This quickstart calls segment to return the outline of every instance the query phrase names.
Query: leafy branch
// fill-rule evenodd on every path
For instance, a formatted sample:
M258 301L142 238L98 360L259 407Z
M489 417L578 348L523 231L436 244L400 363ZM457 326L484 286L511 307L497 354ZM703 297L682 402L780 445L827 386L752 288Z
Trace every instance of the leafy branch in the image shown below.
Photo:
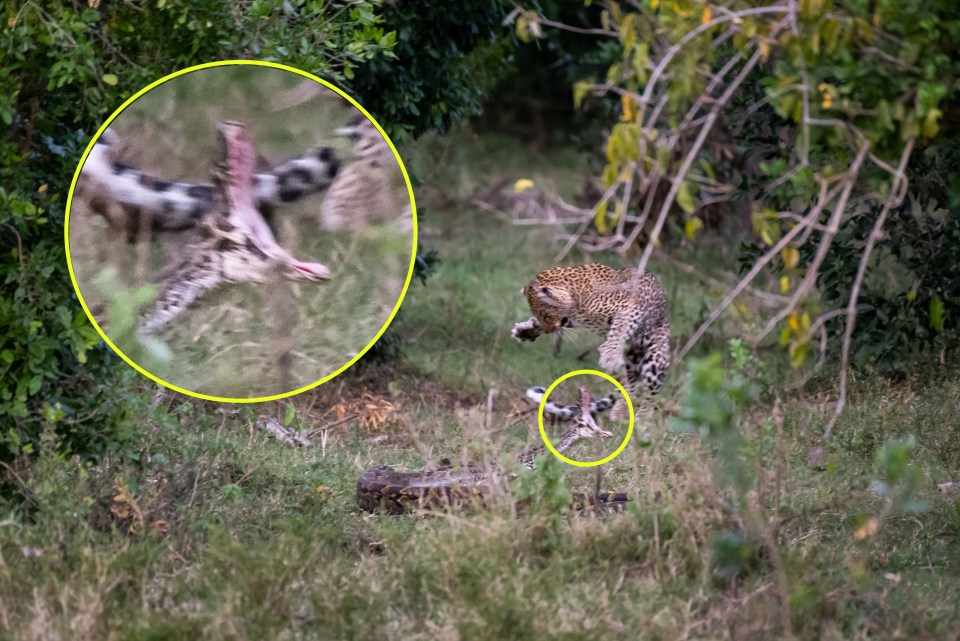
M621 58L610 67L604 82L582 81L572 89L575 106L586 107L593 101L619 100L621 117L607 136L602 198L590 209L564 205L563 224L548 220L566 240L561 257L571 250L627 252L642 246L637 268L643 271L669 228L679 228L692 244L705 225L702 211L747 203L758 245L749 265L679 351L678 359L689 353L736 299L748 291L756 291L759 276L779 273L781 305L768 309L762 328L747 338L755 347L776 330L794 368L803 366L813 349L820 351L813 373L827 361L828 323L842 321L839 394L835 408L823 431L827 440L844 406L857 315L863 311L862 292L889 217L903 206L911 188L913 151L931 146L938 138L945 100L955 98L957 70L948 56L934 54L942 45L943 32L960 30L953 22L933 29L918 6L879 2L871 14L865 7L836 6L828 0L789 0L759 7L747 2L718 3L690 0L661 5L658 0L631 3L605 2L601 29L585 29L592 36L617 39ZM823 297L826 260L839 250L859 246L856 270L841 301ZM512 15L520 36L531 38L558 24L534 12L517 10ZM757 169L735 158L734 144L746 145L761 160ZM873 223L863 239L852 236L862 219ZM932 51L920 65L916 52ZM571 220L577 225L573 233L565 231Z

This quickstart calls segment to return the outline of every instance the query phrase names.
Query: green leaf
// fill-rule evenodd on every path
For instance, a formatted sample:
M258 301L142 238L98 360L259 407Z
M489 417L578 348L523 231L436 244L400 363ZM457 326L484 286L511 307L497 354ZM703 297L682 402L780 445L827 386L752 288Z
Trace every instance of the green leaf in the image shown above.
M632 67L637 80L641 84L645 84L649 76L647 68L649 60L649 43L643 42L636 45L634 49L634 53L632 61Z
M833 53L837 45L839 33L839 21L829 18L824 21L821 30L821 35L824 42L827 53Z
M615 63L609 67L607 74L607 81L611 83L617 83L620 77L621 68L620 64Z
M797 368L801 366L806 359L809 349L809 343L805 342L790 347L790 366L793 368Z
M293 403L287 403L284 416L283 423L284 427L289 427L296 415L296 408Z
M908 65L912 65L916 63L920 56L921 51L919 43L906 39L904 39L897 57Z
M573 100L575 109L580 109L584 99L588 94L594 82L593 78L579 81L574 84L573 93Z
M779 338L779 343L782 347L786 347L790 340L792 332L789 326L784 326L781 331Z
M629 51L636 41L637 36L634 24L638 18L638 14L634 13L629 13L623 20L619 26L619 37L625 51Z
M685 234L691 242L695 241L697 232L703 227L703 221L699 217L695 216L689 219L685 224Z
M944 303L938 296L934 295L931 299L929 304L930 324L933 329L938 332L942 332L944 327Z
M594 224L597 230L602 234L606 233L606 221L609 201L604 201L597 206L594 218Z
M116 86L118 83L118 77L114 74L104 74L101 79L105 85L112 86Z
M895 124L894 126L892 115L889 104L886 100L881 100L877 105L877 121L884 129L891 132L895 131Z
M658 168L661 174L665 174L667 173L672 155L670 148L665 145L658 144L656 147L656 159Z
M712 180L716 180L716 176L713 166L706 160L701 157L698 161L700 166L703 170L706 175Z
M906 141L915 138L920 134L920 126L914 113L912 113L904 119L901 125L901 140Z
M680 184L677 194L676 201L683 211L689 214L693 214L696 210L696 206L694 198L689 188L689 184L685 181Z
M925 138L929 139L935 137L940 131L938 121L942 113L939 109L934 108L929 110L923 121L922 128L922 133Z

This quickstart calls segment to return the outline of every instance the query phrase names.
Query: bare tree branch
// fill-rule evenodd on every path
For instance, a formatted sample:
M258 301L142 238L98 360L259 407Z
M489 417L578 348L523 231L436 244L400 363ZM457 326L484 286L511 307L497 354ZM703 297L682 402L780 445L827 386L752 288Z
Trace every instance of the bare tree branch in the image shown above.
M833 414L826 425L822 439L824 442L829 440L834 426L845 406L848 368L851 342L856 322L856 306L860 290L875 243L881 236L883 225L891 209L899 205L905 197L907 180L905 174L906 167L912 152L915 140L911 138L904 147L896 173L891 185L890 192L878 217L869 235L859 263L857 273L852 285L851 292L846 311L846 324L842 346L839 392L837 403Z
M704 334L709 327L717 320L731 303L743 292L762 270L769 263L798 235L811 223L817 219L824 203L829 202L832 198L831 194L827 192L827 183L822 181L819 203L807 216L804 223L798 225L789 231L765 254L758 260L747 274L727 294L718 306L712 311L710 315L698 328L680 351L677 360L681 360ZM835 187L836 191L840 187Z
M618 30L610 30L594 28L584 28L576 27L553 21L543 17L544 16L538 16L539 21L542 25L570 32L587 35L617 36Z
M642 109L648 105L652 97L653 91L670 62L683 48L687 44L698 36L719 24L726 22L735 21L744 17L755 15L782 13L789 13L790 7L786 5L774 5L767 7L759 7L733 12L727 12L703 24L692 30L667 50L651 73L644 91L639 100Z
M825 258L832 244L833 239L839 231L841 219L869 148L869 142L863 139L861 146L853 162L843 178L843 188L838 201L834 206L833 210L817 249L817 252L812 262L808 265L804 278L797 287L788 305L771 318L754 340L758 342L771 332L776 326L794 310L800 299L811 291L818 275L820 266Z
M638 273L645 271L648 260L658 239L667 215L688 172L699 152L719 115L721 108L726 104L760 60L761 55L758 49L754 53L718 100L709 114L696 139L684 158L683 162L673 177L671 187L664 201L659 215L643 253L637 268Z

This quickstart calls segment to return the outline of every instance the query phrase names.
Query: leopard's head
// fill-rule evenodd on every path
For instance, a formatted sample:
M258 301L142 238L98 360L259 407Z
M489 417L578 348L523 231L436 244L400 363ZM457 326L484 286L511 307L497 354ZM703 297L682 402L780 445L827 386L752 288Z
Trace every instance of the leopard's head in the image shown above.
M390 151L385 138L374 123L361 113L347 125L335 129L335 135L346 137L353 142L353 154L356 159L360 159L374 166L380 166L381 155L389 156Z
M576 300L570 288L560 283L553 283L548 279L542 278L546 272L543 272L521 290L521 294L526 298L531 312L536 318L544 333L552 333L562 328L572 326L576 309Z

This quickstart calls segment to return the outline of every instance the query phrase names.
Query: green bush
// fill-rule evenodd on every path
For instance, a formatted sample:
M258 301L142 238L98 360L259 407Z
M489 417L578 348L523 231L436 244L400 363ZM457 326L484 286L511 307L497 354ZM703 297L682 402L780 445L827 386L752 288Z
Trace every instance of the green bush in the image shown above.
M896 377L924 369L960 348L960 326L955 322L960 316L960 272L949 267L960 262L960 185L950 184L951 177L960 174L960 140L950 140L916 156L910 167L913 196L890 214L871 263L871 269L858 298L858 320L852 339L851 364L860 369ZM845 305L860 262L863 240L869 234L879 212L875 207L862 215L853 217L841 228L817 278L823 304L829 309ZM748 242L741 250L741 269L746 270L763 252L762 245ZM800 253L802 263L811 261L821 233L816 231ZM841 318L836 318L826 324L830 339L839 339L845 329Z
M500 25L513 3L506 0L471 0L455 3L439 3L422 0L391 3L383 7L381 15L385 25L396 32L396 43L392 50L394 58L372 57L348 76L348 86L368 110L391 125L391 135L402 141L409 136L416 137L428 131L443 132L464 118L480 113L483 99L510 69L512 45L508 30Z
M63 229L66 195L76 166L91 135L125 99L157 78L189 66L218 59L253 58L287 63L333 81L355 95L393 133L407 134L445 127L479 108L479 101L501 68L498 6L478 2L455 13L407 2L386 8L381 1L256 0L240 4L223 0L161 0L155 3L77 3L58 1L43 4L9 5L1 9L0 118L7 128L0 139L0 381L0 422L5 428L0 461L34 449L45 426L52 426L60 448L86 456L98 456L124 444L124 405L144 389L138 378L103 344L85 318L70 285L63 248ZM449 30L425 20L442 20ZM448 64L442 69L432 62L442 59Z
M960 333L956 320L960 273L951 267L958 251L957 219L960 214L957 151L960 140L960 61L954 51L960 32L960 19L952 0L802 1L794 6L737 1L718 8L711 3L650 1L641 3L604 3L601 13L587 24L595 55L615 54L603 77L583 77L572 86L575 105L604 103L613 110L601 178L606 197L593 211L593 232L584 245L602 245L626 252L635 241L646 244L646 258L665 229L692 244L718 209L751 215L756 240L745 248L742 259L750 268L764 255L788 300L763 329L763 336L778 334L796 368L819 349L819 328L824 322L834 337L844 334L845 313L863 255L871 251L855 306L860 312L850 352L852 361L890 372L925 366L956 350ZM518 37L552 43L553 18L528 9L514 14ZM880 222L882 236L867 242Z
M591 102L590 109L574 109L571 86L583 78L603 78L608 68L621 57L621 48L616 41L602 42L593 37L558 29L544 29L540 39L517 38L513 54L515 71L505 77L496 90L496 100L490 101L484 111L481 124L539 146L549 143L573 146L601 159L602 150L598 142L602 137L602 130L618 117L617 105L609 101ZM544 15L558 22L581 28L599 23L603 7L602 3L582 3L557 0L538 0L534 5Z

